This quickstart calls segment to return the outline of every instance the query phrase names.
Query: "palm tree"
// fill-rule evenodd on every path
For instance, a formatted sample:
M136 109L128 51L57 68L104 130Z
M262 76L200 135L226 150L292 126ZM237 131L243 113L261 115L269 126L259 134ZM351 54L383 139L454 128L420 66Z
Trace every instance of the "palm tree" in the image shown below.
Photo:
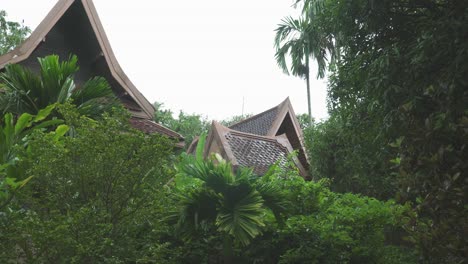
M324 78L327 64L327 51L331 51L333 46L331 41L319 31L317 27L312 23L312 18L301 16L298 20L291 17L286 17L278 26L276 30L275 43L276 50L275 59L282 70L286 73L305 78L307 87L308 108L308 112L310 120L310 126L312 123L310 89L310 77L309 75L310 69L309 56L317 61L318 69L317 78ZM287 58L292 60L288 67Z
M197 147L197 156L184 155L177 168L179 177L195 180L198 184L196 188L184 188L179 197L179 209L173 216L177 221L178 230L187 238L192 237L200 230L206 230L213 225L223 238L223 250L226 263L232 262L233 253L232 248L234 243L244 246L248 245L252 239L259 235L265 225L265 215L272 212L277 220L281 222L281 216L285 211L285 203L280 191L277 187L271 184L259 181L259 177L253 174L251 169L238 169L234 171L231 165L216 154L212 159L203 160L202 152L206 137L202 136Z
M53 55L43 58L38 58L40 66L40 74L34 73L30 70L18 64L6 65L5 72L0 75L0 109L3 113L10 112L18 115L22 113L36 114L39 110L44 108L51 104L58 103L63 103L71 99L81 114L91 116L97 116L116 104L115 97L107 81L101 77L94 77L84 83L81 87L77 87L74 81L74 75L79 69L76 56L71 56L68 61L60 62L58 55Z

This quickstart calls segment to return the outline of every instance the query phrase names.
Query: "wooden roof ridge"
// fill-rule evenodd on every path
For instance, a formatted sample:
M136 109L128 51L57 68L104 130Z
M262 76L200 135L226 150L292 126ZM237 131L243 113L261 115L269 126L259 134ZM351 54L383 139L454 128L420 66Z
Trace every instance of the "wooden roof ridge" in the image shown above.
M4 68L7 64L17 63L27 59L34 51L60 19L69 9L74 2L81 2L95 34L112 76L136 102L146 114L148 118L152 118L154 114L154 107L138 90L123 71L116 58L98 15L92 0L59 0L40 24L24 42L13 50L1 56L0 57L0 69Z
M284 101L280 103L277 107L279 110L274 121L271 126L270 130L268 131L268 135L276 135L282 123L286 117L287 114L290 114L295 129L298 134L302 134L299 123L292 107L292 105L289 99L289 97L287 97Z
M186 151L186 153L194 153L197 147L200 137L201 136L198 136L194 137L192 141L188 147Z
M274 121L270 130L268 133L270 135L276 135L288 114L293 124L294 130L299 139L300 146L303 149L304 155L309 164L309 158L307 152L305 148L303 131L302 131L301 127L291 103L288 96L279 106L280 110L276 117L276 120Z

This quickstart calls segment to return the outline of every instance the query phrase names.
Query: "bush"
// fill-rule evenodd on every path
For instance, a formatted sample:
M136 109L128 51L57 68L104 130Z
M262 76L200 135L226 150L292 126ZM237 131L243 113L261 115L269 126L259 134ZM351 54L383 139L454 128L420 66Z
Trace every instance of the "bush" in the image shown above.
M376 137L376 129L372 122L367 123L361 127L352 127L353 121L333 113L329 119L313 125L305 130L305 140L310 159L311 173L316 180L323 179L329 179L331 190L342 193L349 192L370 196L385 200L390 198L394 198L397 191L397 182L395 178L391 173L394 166L390 161L393 157L391 152L385 148L389 145L384 141Z
M165 228L157 226L162 206L165 202L164 186L171 176L169 164L173 146L169 140L157 135L147 135L129 128L127 116L120 111L110 115L104 115L102 121L98 122L79 115L72 106L62 106L60 111L71 128L70 135L59 142L52 140L53 135L36 131L31 138L28 156L33 158L24 160L21 165L34 177L18 196L14 204L0 216L0 238L3 246L0 256L1 262L20 260L31 262L111 263L134 262L148 249L147 244L155 243L150 236L152 229Z
M283 225L269 227L262 237L253 242L255 246L249 249L246 260L255 260L255 263L417 263L412 249L401 246L401 222L409 207L395 204L393 201L383 202L377 199L349 193L341 194L331 192L328 187L328 181L324 180L317 182L307 182L298 176L287 176L280 174L280 177L265 179L279 185L288 199L290 211L290 216Z

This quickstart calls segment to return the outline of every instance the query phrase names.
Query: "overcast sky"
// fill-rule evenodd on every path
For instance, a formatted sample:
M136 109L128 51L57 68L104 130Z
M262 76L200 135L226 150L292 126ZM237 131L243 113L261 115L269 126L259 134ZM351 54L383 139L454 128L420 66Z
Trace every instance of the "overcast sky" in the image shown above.
M291 7L293 0L239 0L235 1L215 0L194 0L163 1L138 0L128 1L104 0L93 0L112 47L121 66L132 81L150 102L163 102L166 107L177 113L181 110L190 113L202 114L211 119L221 119L241 114L244 99L244 113L259 113L278 104L289 95L296 113L307 113L306 83L301 79L283 74L275 62L273 41L275 28L282 18L298 12ZM36 27L58 0L0 0L0 8L8 12L8 20L21 21L32 29ZM317 119L326 118L326 81L313 79L311 83L312 101L312 115Z

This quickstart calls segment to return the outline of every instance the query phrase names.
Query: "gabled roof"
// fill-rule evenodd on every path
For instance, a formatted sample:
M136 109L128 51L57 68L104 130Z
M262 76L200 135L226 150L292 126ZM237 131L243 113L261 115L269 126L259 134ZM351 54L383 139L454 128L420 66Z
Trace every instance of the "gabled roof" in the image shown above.
M94 5L91 0L59 0L58 2L34 31L28 39L23 43L12 51L4 55L0 56L0 69L2 69L8 64L12 64L19 63L29 58L29 57L42 42L46 41L46 37L59 20L70 10L73 4L81 3L85 14L90 23L101 50L101 54L105 59L108 68L112 76L115 80L136 103L143 111L139 113L133 111L132 115L146 118L152 118L154 114L154 109L152 105L136 88L123 71L117 61L101 23Z
M123 71L116 59L92 1L88 0L59 0L46 17L33 32L29 38L9 53L0 56L0 71L8 64L22 64L34 68L34 60L38 57L61 53L66 56L71 52L80 52L79 60L82 67L82 62L88 63L81 69L89 76L80 76L88 78L97 75L105 77L123 104L131 114L130 125L146 133L158 133L169 137L177 141L176 146L183 147L183 136L167 128L152 121L154 114L154 107L137 89Z
M286 164L288 155L294 150L285 135L271 136L263 136L237 131L226 127L214 121L209 134L207 138L204 155L207 156L213 152L217 152L227 160L231 162L234 168L239 167L249 167L253 169L256 174L261 175L267 172L268 168L273 164L277 163L281 166ZM302 175L305 177L307 173L297 158L293 158ZM193 152L193 146L188 150Z
M298 157L304 168L308 169L308 159L303 140L303 133L294 111L291 103L288 97L280 104L268 110L241 121L230 126L229 128L235 130L242 132L271 137L285 134L294 149L298 151Z

